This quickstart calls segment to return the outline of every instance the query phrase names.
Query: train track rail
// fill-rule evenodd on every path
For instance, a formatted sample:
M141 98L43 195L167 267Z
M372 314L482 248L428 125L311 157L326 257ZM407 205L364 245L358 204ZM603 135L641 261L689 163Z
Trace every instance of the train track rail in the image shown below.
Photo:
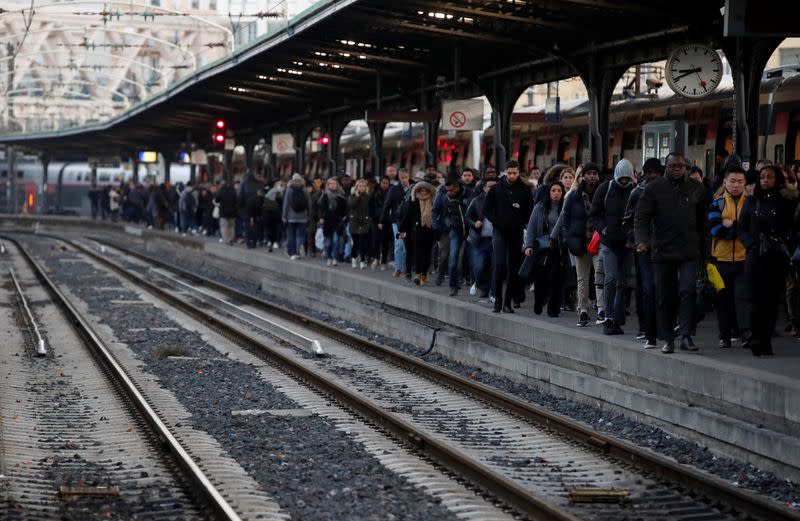
M124 401L132 406L136 413L136 421L140 422L157 443L160 451L169 455L169 464L171 468L177 468L186 490L190 492L203 515L213 519L232 521L240 521L240 517L175 437L124 369L118 362L100 337L91 327L88 322L53 281L49 277L41 266L14 237L5 237L6 241L16 247L39 282L51 296L52 300L61 310L112 383L112 387L120 392ZM29 307L25 306L30 315L29 319L35 324L35 318ZM71 491L75 495L88 494L87 490ZM19 282L15 281L16 288L22 292ZM102 490L97 495L107 494L108 490ZM57 417L59 411L52 411Z
M113 247L146 263L164 268L197 283L280 317L301 324L305 328L403 368L407 371L446 386L474 399L564 437L631 467L642 469L730 511L760 519L800 519L798 513L747 491L733 487L722 481L627 443L591 430L570 420L522 401L481 384L460 377L437 367L319 322L151 257L114 245ZM185 312L209 324L243 345L256 346L297 378L329 395L452 471L465 478L527 517L533 519L577 519L574 514L538 497L519 484L439 440L413 425L384 410L329 378L295 361L292 357L266 346L258 338L190 303L182 296L149 281L142 275L78 243L70 242L73 247ZM596 498L613 501L616 491L586 489L584 494L576 489L576 497L591 501L594 493ZM685 506L684 518L712 519L714 515L689 503Z

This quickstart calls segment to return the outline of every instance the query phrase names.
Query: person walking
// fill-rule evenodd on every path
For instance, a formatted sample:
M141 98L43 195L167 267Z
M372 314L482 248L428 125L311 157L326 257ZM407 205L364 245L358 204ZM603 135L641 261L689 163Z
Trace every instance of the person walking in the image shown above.
M217 193L215 197L215 203L219 205L220 225L220 229L223 243L232 245L234 241L234 226L238 211L237 199L237 194L229 181L224 181L222 186Z
M336 177L332 177L327 180L324 191L317 202L318 218L318 224L322 227L325 240L325 253L328 266L338 266L339 243L344 237L344 225L348 210L346 197Z
M299 247L303 244L306 234L306 227L311 203L310 198L305 188L305 180L299 173L293 174L284 194L282 214L283 221L287 226L287 253L292 260L299 260Z
M372 255L373 259L371 267L375 270L379 266L381 271L385 271L389 258L389 251L393 244L394 238L392 233L391 220L381 221L383 217L382 211L391 186L390 177L383 177L378 185L372 194L370 203L371 207L373 235L373 246Z
M553 181L546 189L546 194L544 200L536 204L528 221L525 235L524 252L525 256L533 256L536 267L534 271L534 313L539 316L546 304L548 317L558 318L561 304L563 275L562 258L562 245L559 238L551 238L551 232L556 226L562 209L565 186L559 181Z
M399 226L400 236L403 240L410 237L414 244L414 253L415 275L413 281L416 285L423 286L427 284L427 275L430 268L432 247L435 237L433 226L432 208L435 189L431 184L421 180L413 186L409 205Z
M578 306L578 327L586 327L590 319L589 314L591 306L590 297L590 283L592 272L599 261L599 255L592 255L587 252L587 246L593 234L594 230L588 217L594 195L598 186L599 176L599 169L595 163L586 163L582 168L582 180L576 188L567 194L564 201L562 214L563 222L563 234L566 246L569 252L573 257L576 271ZM602 308L603 302L603 293L601 289L596 292L597 301Z
M532 192L519 178L519 165L517 161L511 160L505 164L505 174L496 185L488 192L484 206L484 214L493 224L494 279L495 295L494 312L514 313L511 301L522 302L524 289L519 280L518 273L522 260L522 252L523 232L528 222L533 206Z
M480 298L489 298L492 288L492 239L493 233L491 221L485 218L484 209L487 194L497 183L496 174L484 174L484 178L477 186L475 191L480 193L474 197L467 208L466 217L469 228L468 239L471 245L473 277L474 283L470 291L471 296L480 292Z
M349 212L348 217L349 226L353 244L351 254L352 267L363 269L367 266L369 256L370 236L372 221L372 216L370 212L370 194L368 190L368 183L364 178L356 181L354 188L354 192L350 197L348 203Z
M706 222L706 192L702 185L688 177L686 161L682 153L672 152L666 157L666 175L648 183L637 205L634 228L637 253L651 252L655 276L655 287L659 336L664 339L663 353L674 353L676 317L679 317L680 349L690 351L698 351L691 337L695 316L696 285L699 269L705 250ZM676 300L674 288L678 288Z
M398 277L407 271L406 266L406 251L404 241L399 239L399 210L411 185L411 180L410 175L406 169L401 168L398 173L399 184L393 184L388 193L384 203L378 228L382 230L386 227L385 223L390 222L394 239L394 276Z
M746 271L751 280L753 300L751 324L753 328L753 338L749 346L754 356L773 356L771 340L774 332L778 314L778 298L785 287L785 275L790 262L790 253L797 242L796 200L785 197L782 193L785 183L784 174L780 168L766 164L759 173L759 181L755 186L753 196L746 199L740 215L739 239L747 250L746 259Z
M622 224L626 206L633 187L633 167L629 160L622 158L615 167L614 179L605 182L598 187L590 209L589 219L594 230L599 231L604 268L604 294L606 320L603 324L603 333L607 335L616 335L624 333L621 326L625 324L628 281L633 263L633 252L626 247L626 237Z

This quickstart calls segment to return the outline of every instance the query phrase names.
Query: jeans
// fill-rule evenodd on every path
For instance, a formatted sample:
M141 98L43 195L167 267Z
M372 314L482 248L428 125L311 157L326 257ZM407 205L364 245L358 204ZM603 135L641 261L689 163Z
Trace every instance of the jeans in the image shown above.
M234 239L234 232L235 218L220 218L220 227L222 238L224 243L232 243Z
M287 224L287 252L290 256L299 254L299 246L303 244L305 240L307 223L305 222L291 222Z
M325 242L324 251L327 259L332 260L337 260L339 253L339 246L340 238L338 233L334 231L331 236L325 238Z
M604 285L605 314L607 318L616 320L620 324L625 324L625 314L628 280L633 261L633 251L624 247L610 247L604 244L601 247L605 272Z
M640 329L644 331L647 338L652 339L656 338L657 334L656 307L655 278L654 269L651 257L650 251L636 254L636 266L639 277L638 294L640 297L637 301L637 314L639 318Z
M471 249L472 255L472 260L473 280L476 281L478 287L483 291L488 290L491 284L493 287L492 272L492 237L482 237L473 244Z
M653 262L655 277L656 309L659 334L660 338L669 341L675 338L674 326L676 316L679 320L681 336L690 336L694 324L695 316L696 288L699 264L697 260L687 261ZM678 290L676 299L675 286Z
M524 289L519 280L518 273L522 260L522 233L511 233L505 234L496 227L493 231L494 268L495 306L510 305L512 298L521 300L521 294ZM503 292L503 284L507 279L507 286L505 296Z
M180 225L181 231L185 233L188 230L194 229L195 225L194 220L194 211L183 210L180 212L181 216L181 221Z
M434 232L439 236L437 240L439 245L438 252L438 257L436 265L437 267L437 278L441 280L444 278L445 273L448 273L450 252L450 243L449 232L443 233Z
M449 237L448 273L449 283L449 287L455 289L459 288L459 253L466 244L465 238L463 237L457 232L451 230L448 235Z
M397 223L393 223L392 228L393 236L395 237L394 246L394 266L395 271L403 272L406 271L406 253L404 240L397 238L399 232Z

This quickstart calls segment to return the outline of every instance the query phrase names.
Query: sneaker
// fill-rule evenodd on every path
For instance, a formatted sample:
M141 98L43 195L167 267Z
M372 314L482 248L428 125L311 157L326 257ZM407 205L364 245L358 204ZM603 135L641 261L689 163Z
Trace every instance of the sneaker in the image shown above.
M617 321L613 319L607 319L603 324L603 335L618 335L625 334Z
M477 284L475 283L470 287L469 294L472 296L476 295L478 292Z
M219 243L223 243L223 239L221 237L218 241Z
M351 264L352 268L357 268L358 266L358 262L356 258L352 258L351 260Z
M496 302L496 298L494 296L490 296L492 297L489 297L489 301L494 304ZM498 311L499 313L499 310Z
M605 314L604 310L602 310L598 312L597 318L595 324L599 325L603 324L606 320Z
M443 274L439 274L435 280L435 282L436 286L440 286L443 284L444 276Z
M732 341L728 339L721 339L719 343L719 347L724 349L731 348L732 346Z
M290 260L297 260L299 259L299 255L295 254L290 256Z
M449 294L449 296L454 297L458 295L458 288L451 288Z
M674 340L668 340L661 349L663 354L669 354L674 353Z
M338 264L337 260L335 259L332 260L332 265L335 266L339 265Z
M364 269L367 267L367 263L365 261L361 261L359 264L359 269L363 270Z
M378 259L374 259L371 263L370 267L372 270L376 270L378 266Z
M645 343L644 345L644 349L653 349L657 348L656 338L648 338Z
M380 271L386 271L387 269L387 264L381 264L380 267Z
M646 333L642 330L640 330L637 334L636 339L639 340L646 339Z
M326 262L326 265L330 267L332 264L332 262L329 258Z
M400 277L402 273L401 271L397 270L393 272L393 276L396 277Z
M586 311L582 311L579 316L579 320L577 324L578 327L585 327L588 325L589 319L588 313Z
M699 350L697 346L693 342L691 336L684 336L681 340L680 349L686 351L694 352Z

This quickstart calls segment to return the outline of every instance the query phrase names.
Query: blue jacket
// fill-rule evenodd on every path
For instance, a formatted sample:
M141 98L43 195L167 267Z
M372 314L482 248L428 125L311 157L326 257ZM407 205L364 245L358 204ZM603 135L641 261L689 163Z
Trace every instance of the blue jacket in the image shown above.
M432 222L434 231L441 233L449 233L449 227L446 221L448 210L448 197L447 192L444 186L442 186L437 190L432 207Z

